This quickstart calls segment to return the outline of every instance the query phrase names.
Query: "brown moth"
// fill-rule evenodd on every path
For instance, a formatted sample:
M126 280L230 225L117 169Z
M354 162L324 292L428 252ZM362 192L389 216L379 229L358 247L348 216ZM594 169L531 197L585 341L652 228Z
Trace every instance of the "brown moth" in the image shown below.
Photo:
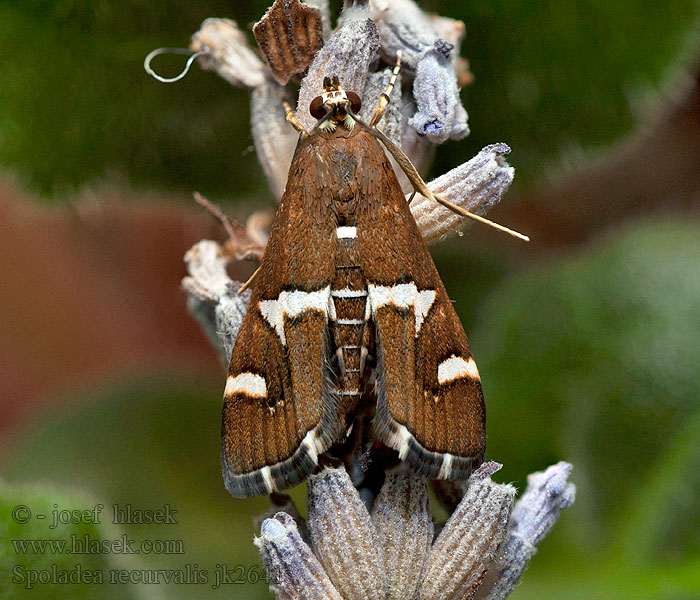
M318 465L319 456L346 437L358 413L370 414L373 438L399 453L398 457L428 478L463 480L483 461L485 450L485 407L479 375L464 331L415 222L401 188L373 127L359 122L360 97L341 88L336 78L325 78L324 91L310 106L311 114L320 121L310 133L302 132L289 173L288 180L253 287L249 307L231 356L223 409L222 468L226 487L234 497L249 497L287 488L303 481Z

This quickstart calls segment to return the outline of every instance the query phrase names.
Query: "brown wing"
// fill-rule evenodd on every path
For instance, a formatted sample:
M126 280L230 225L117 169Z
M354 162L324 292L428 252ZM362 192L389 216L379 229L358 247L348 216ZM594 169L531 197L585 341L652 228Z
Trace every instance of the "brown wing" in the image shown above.
M323 177L316 167L317 156L313 137L300 141L287 184L253 290L249 307L231 356L223 410L222 441L222 469L226 487L235 497L250 497L289 487L302 481L316 466L318 454L326 450L333 441L337 402L329 371L330 356L328 326L331 279L334 271L334 246L330 242L333 225L323 198Z
M362 268L368 282L368 298L376 332L377 360L377 408L374 425L377 436L417 470L430 477L445 479L465 479L483 460L485 449L485 408L479 375L470 350L468 340L428 251L420 235L400 187L384 153L372 151L363 158L366 168L375 169L383 174L371 196L381 198L381 214L371 220L359 217L357 235ZM371 141L380 149L379 142Z

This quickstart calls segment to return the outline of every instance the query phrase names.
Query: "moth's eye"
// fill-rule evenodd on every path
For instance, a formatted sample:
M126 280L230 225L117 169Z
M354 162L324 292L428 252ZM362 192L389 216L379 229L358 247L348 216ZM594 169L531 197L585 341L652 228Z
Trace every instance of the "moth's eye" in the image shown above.
M346 92L347 97L351 105L351 109L354 114L359 114L361 107L361 100L358 94L354 92Z
M316 120L322 119L326 115L326 111L323 107L323 98L320 96L316 96L313 100L310 105L310 113Z
M330 87L331 85L331 78L327 76L325 76L323 80L323 88L325 89Z

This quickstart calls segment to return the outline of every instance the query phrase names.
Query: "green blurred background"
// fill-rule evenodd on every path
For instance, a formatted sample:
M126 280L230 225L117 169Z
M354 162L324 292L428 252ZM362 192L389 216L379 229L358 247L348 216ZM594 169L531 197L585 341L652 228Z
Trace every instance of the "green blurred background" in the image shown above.
M142 71L143 57L156 46L184 46L206 16L231 17L244 28L261 17L268 3L75 1L0 2L0 228L3 250L0 302L0 515L1 597L269 598L253 544L253 517L266 508L266 500L234 501L222 487L219 463L220 402L224 368L184 309L182 254L201 237L223 239L222 231L190 201L192 190L201 191L238 217L273 204L251 145L247 93L195 67L181 83L160 85ZM432 175L437 175L468 159L489 142L504 141L511 145L516 184L490 216L533 237L529 246L481 228L433 249L436 261L469 335L483 378L488 411L488 457L506 465L496 478L524 487L526 475L561 459L573 462L578 499L545 541L513 598L700 599L700 410L700 6L698 2L473 0L466 2L432 0L422 7L466 22L464 49L476 81L461 93L470 116L471 137L440 147ZM84 570L190 569L208 572L209 583L142 585L20 585L12 582L13 568L72 568L79 562ZM12 508L24 504L36 515L59 509L86 509L98 504L177 509L177 524L149 525L66 525L50 530L46 521L13 522ZM71 556L20 552L9 539L60 539L87 534L101 539L182 540L182 554ZM177 72L183 57L160 58L160 72ZM235 580L212 590L220 564ZM293 494L303 504L302 488Z

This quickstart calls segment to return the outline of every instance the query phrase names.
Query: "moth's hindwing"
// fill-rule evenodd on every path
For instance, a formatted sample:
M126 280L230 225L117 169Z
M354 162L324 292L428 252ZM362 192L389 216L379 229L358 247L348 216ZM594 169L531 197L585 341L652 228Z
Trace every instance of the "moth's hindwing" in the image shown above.
M382 170L380 189L372 191L382 200L382 217L379 223L358 219L358 241L362 268L368 283L368 299L376 332L377 358L377 407L374 425L376 434L384 443L398 451L400 457L429 478L463 480L483 461L485 450L485 409L480 379L465 333L413 218L401 189L385 155L371 152L369 157L362 157L366 168Z
M222 470L227 489L234 497L251 497L297 485L316 467L319 454L327 450L334 440L337 402L329 368L330 356L328 325L330 306L330 285L334 262L333 247L329 242L331 230L321 223L329 220L313 214L313 207L305 206L306 192L320 197L320 192L307 189L310 185L304 152L293 164L287 188L271 230L271 236L256 279L248 310L232 353L224 398L222 433Z

